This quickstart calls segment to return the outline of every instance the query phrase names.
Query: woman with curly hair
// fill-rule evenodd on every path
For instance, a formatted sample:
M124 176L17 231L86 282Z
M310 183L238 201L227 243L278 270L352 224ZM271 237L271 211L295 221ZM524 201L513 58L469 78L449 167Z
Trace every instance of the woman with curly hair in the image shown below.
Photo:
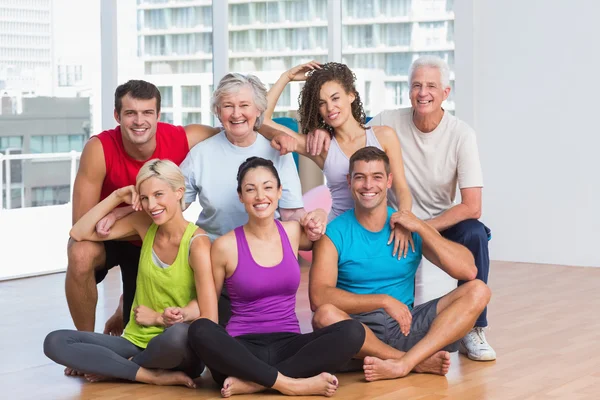
M313 61L297 66L283 73L268 93L268 107L265 113L265 123L284 131L298 141L298 153L313 160L323 171L332 197L332 209L329 215L330 220L353 208L353 201L348 184L349 158L358 150L367 146L374 146L386 152L390 160L391 173L394 177L391 201L397 205L399 210L411 210L412 199L405 175L400 143L394 130L387 126L366 127L366 117L360 97L355 87L355 74L344 64L332 62L323 64ZM306 80L299 97L299 122L301 126L302 135L272 121L271 116L278 99L288 82ZM317 129L325 129L332 137L330 149L314 156L306 150L306 134ZM399 257L407 255L409 244L414 248L410 234L407 230L398 226L393 233L395 242L393 254Z

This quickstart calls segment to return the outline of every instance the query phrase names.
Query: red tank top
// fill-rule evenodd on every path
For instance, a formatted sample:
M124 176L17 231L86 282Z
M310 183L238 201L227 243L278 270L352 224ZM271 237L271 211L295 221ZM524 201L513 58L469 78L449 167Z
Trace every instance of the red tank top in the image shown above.
M123 145L120 125L114 129L104 131L97 136L101 142L103 147L106 170L106 174L101 191L101 201L109 195L115 190L122 187L130 185L135 185L137 175L142 166L148 160L142 161L136 160L127 154ZM169 124L158 122L156 137L156 148L150 159L168 159L180 166L189 151L189 147L185 131L182 126L176 126Z

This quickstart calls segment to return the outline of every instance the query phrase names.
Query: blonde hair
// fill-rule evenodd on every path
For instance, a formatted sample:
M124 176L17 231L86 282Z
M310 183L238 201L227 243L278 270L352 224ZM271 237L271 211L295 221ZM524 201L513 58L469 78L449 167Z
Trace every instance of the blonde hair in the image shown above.
M185 188L185 182L183 174L178 166L170 160L153 159L146 162L139 171L136 180L136 189L139 194L141 184L148 179L155 177L165 182L175 191L181 188ZM180 204L183 210L185 207L185 200L183 195Z

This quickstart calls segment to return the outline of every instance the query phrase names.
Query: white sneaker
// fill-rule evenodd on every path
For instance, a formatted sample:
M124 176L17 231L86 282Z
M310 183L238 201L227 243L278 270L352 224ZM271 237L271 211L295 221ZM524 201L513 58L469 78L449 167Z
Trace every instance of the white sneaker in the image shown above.
M469 359L477 361L491 361L496 359L496 353L488 343L485 336L483 328L479 327L475 327L466 335L460 340L459 352L466 355Z

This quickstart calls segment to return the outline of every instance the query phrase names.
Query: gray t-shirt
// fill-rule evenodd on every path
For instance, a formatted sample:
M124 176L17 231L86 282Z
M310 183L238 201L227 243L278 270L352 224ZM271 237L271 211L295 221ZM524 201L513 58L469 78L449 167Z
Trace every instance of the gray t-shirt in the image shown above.
M368 124L372 126L379 125L387 125L395 130L399 138L402 149L406 178L413 197L413 213L420 219L430 219L438 216L454 205L457 183L459 188L483 187L483 180L475 132L464 122L446 111L440 123L432 132L423 133L415 126L412 118L413 112L412 108L401 109L385 111L377 115Z
M272 148L269 141L259 134L253 144L247 147L239 147L230 142L223 131L218 134L198 144L191 149L188 155L181 165L185 178L186 187L185 198L185 203L192 203L198 197L202 209L196 224L207 232L212 241L239 226L247 223L248 217L243 205L239 200L237 192L237 174L239 166L249 157L256 156L271 160L279 173L283 189L282 197L279 202L279 209L295 209L303 207L301 185L292 154L280 156L278 151Z

